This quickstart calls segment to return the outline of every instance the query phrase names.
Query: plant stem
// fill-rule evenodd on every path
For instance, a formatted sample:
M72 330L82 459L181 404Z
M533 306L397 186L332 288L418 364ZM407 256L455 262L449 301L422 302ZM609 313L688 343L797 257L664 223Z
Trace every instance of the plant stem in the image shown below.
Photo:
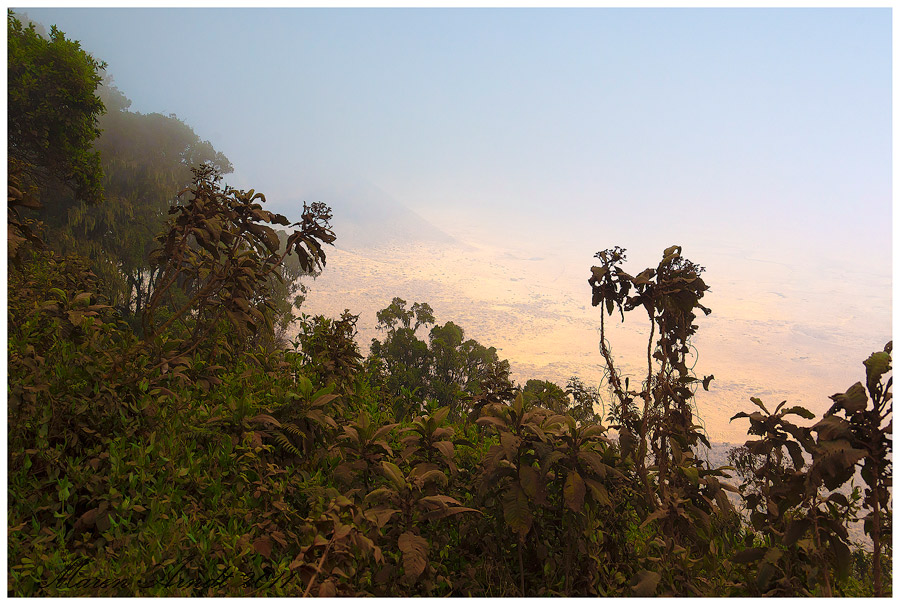
M519 536L518 553L519 566L520 578L520 588L521 596L525 598L525 586L524 575L523 552L524 543L523 539Z
M309 593L315 582L319 573L321 572L324 562L331 547L334 541L334 533L331 539L327 545L325 550L320 560L317 568L315 572L302 596L304 598L308 597Z

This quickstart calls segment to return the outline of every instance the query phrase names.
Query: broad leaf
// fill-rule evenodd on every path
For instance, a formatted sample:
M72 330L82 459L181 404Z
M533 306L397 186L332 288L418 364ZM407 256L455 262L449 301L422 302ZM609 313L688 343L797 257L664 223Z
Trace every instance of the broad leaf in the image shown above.
M857 382L845 393L840 393L830 396L836 405L846 410L847 414L853 414L865 409L868 401L868 398L865 390L861 383Z
M581 512L583 508L585 493L585 484L578 472L573 470L568 473L564 486L563 492L566 505L574 512Z
M742 564L751 563L760 560L766 554L767 548L763 547L756 547L743 550L732 557L731 560L733 563Z
M867 385L870 393L874 393L882 375L891 370L891 354L885 351L873 353L864 363L866 369L867 381Z
M253 545L254 548L258 553L267 558L270 558L272 546L271 540L267 537L262 537L254 540Z
M404 571L405 572L404 579L410 582L414 581L424 572L427 561L428 543L424 538L411 532L407 531L400 535L398 539L398 546L402 554Z
M519 482L524 492L532 499L537 499L542 486L541 483L540 473L532 466L524 465L519 467Z
M403 489L406 485L405 479L399 468L393 463L386 461L382 461L382 467L387 478L399 489Z
M648 597L656 595L657 586L661 578L660 574L656 572L647 570L641 570L632 578L631 585L634 596L641 597Z
M518 534L523 539L527 535L531 528L532 522L532 515L528 505L528 499L526 495L518 485L514 483L503 495L502 499L504 519L513 532Z

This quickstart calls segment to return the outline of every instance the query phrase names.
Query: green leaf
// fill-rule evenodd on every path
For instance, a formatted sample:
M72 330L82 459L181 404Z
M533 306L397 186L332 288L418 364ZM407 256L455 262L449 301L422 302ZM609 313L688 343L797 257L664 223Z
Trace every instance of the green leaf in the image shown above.
M699 486L699 472L697 468L692 466L684 466L680 467L682 471L690 482L695 486Z
M405 479L399 468L393 463L386 461L382 461L382 467L385 473L385 476L401 490L407 485Z
M798 415L806 419L812 419L816 416L812 412L801 406L794 406L784 410L781 415L793 414Z
M874 353L864 362L866 368L867 384L870 393L874 393L882 375L891 370L891 355L887 352L883 351Z

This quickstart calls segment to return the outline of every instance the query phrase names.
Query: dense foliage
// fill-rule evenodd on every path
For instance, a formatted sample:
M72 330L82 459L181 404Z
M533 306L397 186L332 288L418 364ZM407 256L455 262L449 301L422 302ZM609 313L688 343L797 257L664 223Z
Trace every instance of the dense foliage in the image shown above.
M92 202L99 200L102 191L99 153L90 147L99 132L97 121L105 106L94 92L102 77L97 73L104 65L82 50L78 42L67 39L64 34L53 27L48 37L41 36L33 23L26 27L10 11L8 18L8 152L10 167L21 173L28 184L40 182L44 186L60 184L70 187L83 199Z
M706 438L695 417L694 392L713 378L695 376L687 361L707 285L678 245L666 249L658 266L630 276L621 247L602 251L590 276L593 305L601 307L601 353L608 372L607 418L600 418L601 391L574 377L564 387L536 379L517 387L495 349L477 343L452 321L439 325L429 304L395 299L376 316L383 336L364 359L356 341L357 315L300 317L295 341L281 348L276 334L292 317L284 303L297 276L323 270L326 246L335 240L328 206L305 203L299 222L263 209L264 196L221 185L226 162L176 119L118 116L136 127L149 118L184 134L170 149L202 149L160 169L162 143L123 128L121 142L99 145L106 199L90 200L82 191L30 176L34 197L51 204L71 195L83 210L117 203L105 213L68 214L65 225L40 205L26 224L18 211L21 174L10 169L10 250L8 328L8 592L16 596L448 596L798 596L891 595L891 345L865 360L865 380L832 397L834 404L818 422L801 406L770 408L754 397L755 411L735 415L750 420L750 440L732 453L733 466L713 468L698 454ZM631 379L616 369L605 329L606 317L644 309L649 320L646 376ZM61 249L43 243L55 229L98 246ZM121 222L135 212L159 230L149 239ZM851 543L847 526L861 518L872 547ZM110 239L87 228L89 216L124 236ZM159 181L152 174L193 167L185 190L183 172ZM9 37L32 36L11 16ZM103 149L136 147L112 161ZM71 120L77 116L35 114L33 120Z

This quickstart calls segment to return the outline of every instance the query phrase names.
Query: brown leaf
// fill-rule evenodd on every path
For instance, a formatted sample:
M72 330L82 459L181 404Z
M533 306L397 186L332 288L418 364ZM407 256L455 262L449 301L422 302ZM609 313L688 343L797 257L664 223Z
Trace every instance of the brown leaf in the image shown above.
M398 546L402 552L404 569L405 573L404 578L411 582L416 580L424 571L426 567L427 559L428 544L425 539L411 532L407 531L400 535L398 542Z
M502 448L508 459L514 460L518 452L518 449L521 443L521 438L509 432L500 432L500 440Z
M585 481L590 490L594 500L599 503L610 508L612 506L612 502L605 486L598 481L587 478Z
M97 517L100 512L99 508L95 508L86 512L80 517L76 523L75 528L79 529L93 526L95 524Z
M406 481L404 475L396 465L387 461L382 461L382 466L385 476L399 489L403 489L406 485Z
M98 530L102 532L108 531L111 527L111 521L109 517L109 513L101 511L99 515L96 518L95 524Z
M564 486L564 496L566 505L574 512L579 512L582 510L585 496L585 485L580 475L575 471L570 471L567 476Z
M281 427L281 423L276 419L270 415L264 413L260 413L253 417L250 421L254 423L267 424L277 427Z
M329 579L325 581L320 585L318 593L318 597L333 597L337 595L337 591L333 581Z
M283 533L278 531L273 531L270 536L276 541L283 547L287 547L287 542Z
M427 520L432 520L441 519L456 514L466 512L473 512L483 514L479 510L472 508L460 506L454 506L452 507L448 507L444 509L436 509L428 512L423 515L423 518Z
M531 466L523 465L519 469L519 482L524 492L532 499L537 499L542 486L539 472Z
M449 441L438 441L434 443L435 448L439 450L446 458L452 460L454 453L454 444Z
M346 525L338 523L336 523L333 534L332 539L336 541L341 540L347 536L350 532L352 528L350 525Z
M527 496L522 490L516 482L504 494L502 498L504 518L508 526L522 538L525 537L531 528L532 522L532 515L529 509Z
M660 574L656 572L645 570L640 570L633 578L631 584L635 596L642 597L655 596L657 586L661 578Z
M378 529L382 528L390 519L394 514L400 512L399 509L392 509L378 508L366 511L366 517L374 517L375 524Z
M492 416L482 416L476 420L476 424L483 426L487 424L493 424L504 429L508 428L506 422L502 419Z
M262 537L254 540L253 545L254 548L258 553L267 558L270 558L272 546L271 540L267 537Z

